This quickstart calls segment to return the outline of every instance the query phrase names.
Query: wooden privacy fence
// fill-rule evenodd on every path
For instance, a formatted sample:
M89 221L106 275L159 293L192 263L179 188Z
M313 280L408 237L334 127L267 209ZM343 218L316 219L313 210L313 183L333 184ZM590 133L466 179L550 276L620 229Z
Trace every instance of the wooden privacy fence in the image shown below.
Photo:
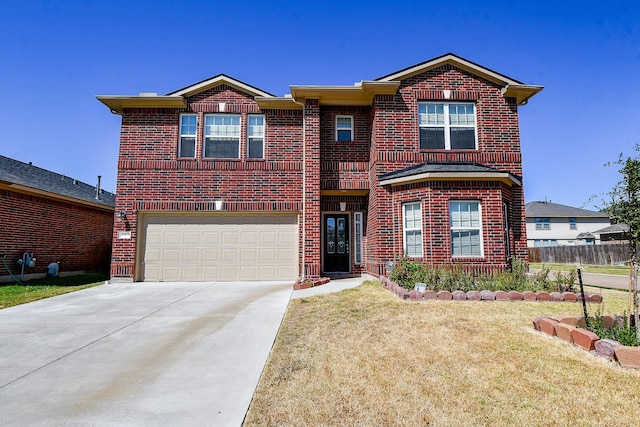
M529 262L548 263L577 264L598 265L619 265L629 261L631 257L630 249L627 243L621 244L609 244L541 247L528 248L529 258Z

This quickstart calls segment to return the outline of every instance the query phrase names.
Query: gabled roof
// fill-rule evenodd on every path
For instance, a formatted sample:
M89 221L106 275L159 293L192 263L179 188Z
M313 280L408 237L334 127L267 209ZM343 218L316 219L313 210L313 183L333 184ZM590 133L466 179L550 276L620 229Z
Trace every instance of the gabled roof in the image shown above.
M530 98L542 90L544 86L530 85L526 85L521 82L465 59L451 53L446 54L376 79L376 81L382 81L386 82L395 81L400 81L422 73L448 64L464 70L470 73L481 77L502 87L502 92L505 97L515 97L519 105L525 105Z
M412 166L396 171L379 176L380 185L390 185L394 186L423 181L467 181L471 180L478 181L500 181L505 183L510 186L515 185L521 185L521 181L511 173L474 163L458 162L454 163L425 163Z
M124 108L186 108L186 98L224 83L254 97L260 108L300 109L307 98L319 99L320 104L343 105L371 105L376 94L395 94L401 81L429 70L449 64L490 81L501 87L502 94L506 97L514 97L519 105L525 105L529 99L543 89L544 86L526 85L516 80L448 52L444 55L404 69L371 81L361 81L353 85L335 86L309 85L290 85L291 96L277 97L258 88L223 74L218 75L161 96L154 93L142 93L138 96L110 96L100 95L95 98L110 108L112 113L121 114Z
M113 114L122 114L123 108L185 108L187 105L186 98L220 85L224 84L235 88L253 97L265 99L283 100L265 91L223 74L212 77L170 93L163 96L159 96L154 93L142 93L137 96L117 96L100 95L95 97L109 108ZM298 108L292 100L284 100L283 105L290 105L294 108Z
M115 203L115 194L102 190L100 192L99 199L96 198L96 187L92 186L69 177L0 155L0 188L5 188L14 191L38 195L49 198L64 200L109 210L113 210Z
M243 92L253 96L270 97L275 97L271 94L253 86L223 74L219 74L215 76L170 93L166 96L181 96L188 97L193 95L223 84L233 87Z
M609 217L606 213L593 211L550 202L540 201L534 201L526 204L525 209L526 217L531 218L548 217L546 218L556 217L593 218L599 218L608 219Z
M576 239L582 240L587 239L591 239L595 237L593 233L587 231L579 233L576 237Z

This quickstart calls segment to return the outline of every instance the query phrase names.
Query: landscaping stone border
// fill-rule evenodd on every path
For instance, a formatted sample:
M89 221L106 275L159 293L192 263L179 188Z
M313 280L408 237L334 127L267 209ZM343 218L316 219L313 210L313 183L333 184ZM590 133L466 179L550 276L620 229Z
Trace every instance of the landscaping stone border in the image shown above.
M294 285L294 290L298 290L305 289L312 287L323 285L331 281L329 277L321 277L323 278L310 279L306 280L303 282L297 281Z
M617 341L609 339L601 339L594 333L584 329L585 324L584 317L580 316L559 316L553 317L541 316L533 320L533 325L535 329L549 336L556 337L564 341L568 342L593 354L618 362L620 366L627 368L640 369L640 347L633 347L622 345ZM610 327L617 323L621 327L623 322L622 317L616 316L601 316L605 326Z
M424 292L415 291L410 291L386 277L381 277L380 281L387 289L395 294L400 298L413 301L438 300L471 301L523 301L582 302L582 297L580 293L564 292L553 292L549 293L544 291L533 292L529 291L517 292L519 291L492 291L486 290L465 292L458 290L452 292L427 290ZM585 302L602 303L602 295L594 293L585 293Z

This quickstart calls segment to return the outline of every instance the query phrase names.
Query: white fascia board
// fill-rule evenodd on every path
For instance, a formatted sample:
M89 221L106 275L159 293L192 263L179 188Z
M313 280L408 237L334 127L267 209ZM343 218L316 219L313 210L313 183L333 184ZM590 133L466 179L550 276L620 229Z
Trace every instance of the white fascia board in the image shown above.
M187 97L205 90L212 87L222 84L227 84L253 96L259 96L267 98L273 97L273 95L224 75L220 75L201 82L170 94L174 96L183 96Z

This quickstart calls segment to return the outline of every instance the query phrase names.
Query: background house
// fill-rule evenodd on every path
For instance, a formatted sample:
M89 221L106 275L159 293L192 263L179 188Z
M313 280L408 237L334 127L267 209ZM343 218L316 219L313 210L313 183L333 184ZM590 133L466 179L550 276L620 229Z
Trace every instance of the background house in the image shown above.
M610 226L610 220L607 214L545 201L536 201L525 204L527 235L528 247L537 247L600 243L599 231Z
M115 195L69 177L0 155L0 281L11 281L7 266L16 277L20 274L21 268L17 261L27 252L32 253L36 260L34 267L24 267L24 279L45 277L49 263L60 262L60 275L67 275L90 271L107 271L109 266L113 229Z

